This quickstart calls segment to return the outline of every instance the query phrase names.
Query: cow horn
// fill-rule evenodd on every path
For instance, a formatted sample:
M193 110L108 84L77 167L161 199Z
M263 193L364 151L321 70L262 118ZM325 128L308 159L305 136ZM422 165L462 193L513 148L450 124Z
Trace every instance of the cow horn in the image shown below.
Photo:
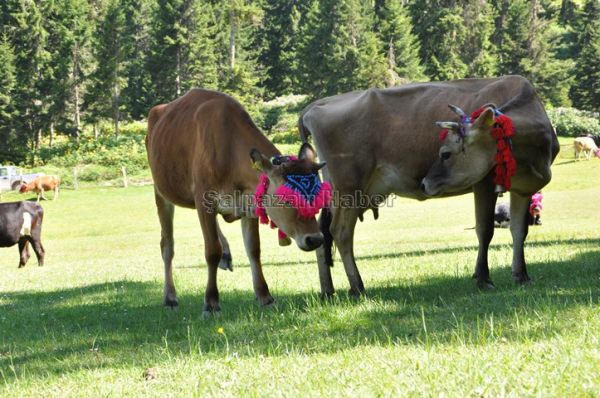
M462 109L457 106L450 104L447 106L455 113L462 117L463 117L467 116L465 112Z
M436 121L435 123L438 127L448 129L456 130L459 128L459 124L455 122L445 121Z
M320 170L322 168L326 165L326 162L315 163L315 168L316 170Z

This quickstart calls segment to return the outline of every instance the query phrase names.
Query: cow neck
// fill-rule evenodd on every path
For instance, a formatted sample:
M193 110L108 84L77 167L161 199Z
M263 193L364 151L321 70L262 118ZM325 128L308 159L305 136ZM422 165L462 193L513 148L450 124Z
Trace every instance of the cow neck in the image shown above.
M512 152L512 138L515 134L514 125L512 119L494 108L494 122L491 133L496 142L496 147L497 151L495 157L494 182L496 187L495 191L500 194L510 190L511 186L511 177L515 174L517 164ZM473 112L470 116L471 121L477 119L486 108L482 107Z

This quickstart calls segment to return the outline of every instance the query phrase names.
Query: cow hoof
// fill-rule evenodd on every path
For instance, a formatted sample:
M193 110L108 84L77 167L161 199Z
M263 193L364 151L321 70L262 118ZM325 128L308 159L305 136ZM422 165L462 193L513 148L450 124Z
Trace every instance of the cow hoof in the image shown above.
M337 296L335 291L331 291L333 292L324 292L320 293L320 298L323 300L330 300Z
M262 307L270 307L274 305L275 304L275 300L269 293L269 295L262 297L263 298L259 297L257 298L259 302Z
M495 285L494 284L490 279L485 279L487 280L477 280L477 287L482 290L491 290L495 289Z
M165 304L163 305L172 309L176 309L178 306L178 300L175 298L165 298L163 304Z
M233 270L233 268L232 257L230 253L226 253L224 252L218 265L218 267L224 270L234 271Z
M520 274L522 275L517 275L513 276L515 283L522 286L527 285L531 283L531 280L527 274Z
M220 316L220 312L221 310L219 305L218 303L216 304L204 304L203 311L203 316L204 318L213 317L218 317Z
M364 290L354 289L350 288L348 292L349 297L353 298L358 299L365 296L366 295Z

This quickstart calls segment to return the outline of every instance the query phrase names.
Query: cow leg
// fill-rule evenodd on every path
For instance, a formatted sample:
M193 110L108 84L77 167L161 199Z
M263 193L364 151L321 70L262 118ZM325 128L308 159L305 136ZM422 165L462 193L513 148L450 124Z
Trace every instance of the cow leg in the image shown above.
M364 285L355 261L353 250L353 240L355 227L358 217L358 209L344 207L334 209L332 224L330 229L340 253L344 266L350 285L349 295L358 296L364 294Z
M229 245L227 240L220 228L217 221L217 231L218 235L223 251L223 253L219 263L219 268L224 270L228 270L233 271L232 257Z
M30 237L30 239L32 246L37 258L38 264L38 266L42 267L44 265L44 261L45 251L43 247L39 238Z
M161 253L164 265L165 280L164 287L164 296L163 305L173 308L178 305L176 290L174 284L172 270L172 262L174 255L173 221L174 213L174 205L165 199L157 192L155 192L155 200L161 228L161 242L160 240Z
M323 245L316 249L317 260L319 272L319 276L321 288L321 298L328 298L334 296L335 292L331 274L331 267L333 266L332 249L333 244L330 230L332 214L330 209L323 209L319 218L319 223L321 228L321 232L324 234L325 238Z
M242 228L244 243L247 255L249 259L252 275L253 285L256 296L260 304L264 306L274 303L274 300L269 291L268 286L264 277L260 257L260 249L259 226L258 218L241 217Z
M476 227L475 227L478 240L478 253L475 270L473 277L477 282L478 287L483 289L490 288L495 288L490 276L488 261L488 253L489 245L494 234L494 213L497 196L494 190L494 185L491 180L490 176L479 183L473 186L475 205ZM512 214L511 216L511 226L512 224Z
M217 284L217 275L218 265L223 253L222 247L219 239L216 213L210 211L201 205L203 198L199 198L196 202L199 219L202 229L205 247L205 257L208 268L208 277L203 310L204 315L209 315L220 311L219 298L219 294Z
M53 200L56 200L58 198L59 192L59 188L57 185L54 189L54 193Z
M45 197L44 193L44 189L41 189L40 192L41 197L43 200L47 200Z
M18 241L18 245L20 256L20 260L18 268L24 267L29 259L30 255L28 248L29 245L27 237L23 237Z
M524 255L524 243L527 236L529 227L528 218L528 213L530 201L530 197L517 194L511 192L510 199L510 208L511 218L510 229L513 240L513 250L512 275L515 282L522 284L527 283L530 279L527 273Z

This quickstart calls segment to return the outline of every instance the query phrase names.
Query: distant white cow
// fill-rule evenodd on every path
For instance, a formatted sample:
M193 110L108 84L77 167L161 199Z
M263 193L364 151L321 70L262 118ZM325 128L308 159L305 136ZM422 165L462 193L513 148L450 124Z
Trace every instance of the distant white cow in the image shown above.
M575 154L576 160L580 160L582 152L585 154L587 160L591 160L590 159L592 152L598 157L600 158L600 149L596 145L592 137L578 137L574 140L574 144Z

